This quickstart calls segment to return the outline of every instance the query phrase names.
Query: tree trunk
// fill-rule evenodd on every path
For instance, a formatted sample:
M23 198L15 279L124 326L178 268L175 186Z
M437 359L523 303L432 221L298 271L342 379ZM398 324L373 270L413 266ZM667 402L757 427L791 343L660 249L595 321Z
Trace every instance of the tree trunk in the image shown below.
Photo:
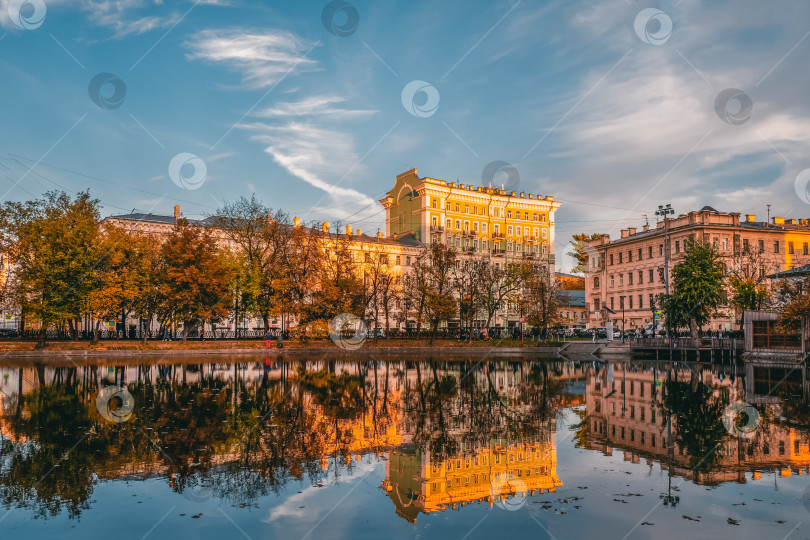
M94 344L98 344L99 340L99 334L100 320L97 320L94 326L93 325L92 333L91 344L96 345Z
M694 347L698 348L700 345L700 340L698 327L696 318L693 315L690 319L690 332Z
M189 321L183 321L182 339L183 343L187 343L187 334L189 323Z
M35 348L38 349L44 349L46 345L47 332L47 328L43 322L43 326L40 330L39 337L37 344Z
M429 346L433 346L436 333L438 324L438 319L434 319L432 322L432 326L431 335L429 343Z

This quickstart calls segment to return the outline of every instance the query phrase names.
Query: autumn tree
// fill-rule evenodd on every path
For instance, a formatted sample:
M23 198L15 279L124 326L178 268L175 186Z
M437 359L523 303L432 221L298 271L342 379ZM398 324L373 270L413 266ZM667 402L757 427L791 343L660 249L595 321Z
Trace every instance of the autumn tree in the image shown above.
M151 334L151 325L153 318L157 316L159 321L164 325L168 323L171 308L165 300L163 293L166 288L165 284L166 276L166 262L162 245L146 235L133 235L130 240L137 254L132 267L133 277L132 281L134 287L131 308L138 317L147 321L143 333L142 338L144 345Z
M202 322L203 329L206 320L214 320L226 315L232 299L229 287L231 271L221 257L215 240L207 230L200 226L192 225L185 219L180 219L162 246L162 251L166 264L165 274L166 278L162 291L167 302L171 305L176 318L183 322L183 341L187 340L188 329L193 323Z
M37 319L41 324L39 346L44 346L47 328L67 321L74 339L76 335L76 320L80 317L90 292L94 286L93 275L99 263L99 220L98 201L85 192L79 193L73 200L64 192L49 192L41 199L21 203L7 201L0 210L0 226L3 249L12 262L10 282L12 286L11 295L15 303L21 307L23 317Z
M511 263L489 262L483 269L481 284L483 295L483 304L487 316L486 327L490 327L497 312L507 306L511 299L513 299L523 285L525 277L521 264L512 262Z
M523 276L523 284L521 292L521 310L524 314L528 323L534 327L546 330L558 322L558 314L556 296L554 288L554 282L549 273L548 267L527 261L520 269Z
M457 263L457 254L454 249L441 243L432 243L424 255L417 260L417 264L424 267L428 287L426 292L424 309L431 324L431 333L430 344L432 347L440 321L451 319L457 312L456 301L454 297L456 290L454 277Z
M572 273L580 273L584 272L586 262L585 259L589 240L596 240L602 237L602 234L591 234L582 233L573 235L571 244L573 249L573 251L566 253L577 261L576 266L572 268Z

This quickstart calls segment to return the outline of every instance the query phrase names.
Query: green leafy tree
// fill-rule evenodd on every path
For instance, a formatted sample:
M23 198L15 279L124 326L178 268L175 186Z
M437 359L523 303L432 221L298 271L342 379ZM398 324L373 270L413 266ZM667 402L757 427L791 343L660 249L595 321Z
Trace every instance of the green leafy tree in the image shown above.
M742 279L733 275L729 277L729 281L731 296L730 300L733 306L740 312L747 310L760 310L769 297L769 292L766 286L758 283L752 279Z
M690 240L686 242L685 254L679 263L672 270L672 291L670 295L661 295L660 300L670 326L680 328L688 325L692 338L697 341L699 327L707 323L712 315L726 300L723 266L717 251L711 244Z
M416 263L424 272L427 286L424 305L425 311L431 324L431 331L430 345L433 344L439 323L453 317L457 312L457 303L455 297L456 288L454 279L456 270L457 255L454 249L441 243L433 243L422 256L418 258Z

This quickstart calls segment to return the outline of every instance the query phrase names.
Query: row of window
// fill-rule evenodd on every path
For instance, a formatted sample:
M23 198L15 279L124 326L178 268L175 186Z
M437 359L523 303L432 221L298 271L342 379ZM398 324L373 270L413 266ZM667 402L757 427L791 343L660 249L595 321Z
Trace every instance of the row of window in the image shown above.
M446 228L449 232L452 230L479 233L479 226L482 233L487 233L488 223L471 222L467 220L463 220L463 229L462 226L462 221L458 219L454 221L448 218L446 221ZM535 227L533 228L520 226L506 225L506 234L510 236L520 236L537 238L542 234L543 239L548 238L548 229ZM501 231L500 224L493 224L493 232L498 235ZM433 216L431 223L434 228L438 227L439 222L437 217Z
M637 271L637 280L635 284L640 285L644 284L645 276L645 272L647 275L647 283L650 284L655 282L655 278L656 270L658 270L659 277L659 281L663 283L663 269L659 268L649 268L649 269ZM627 285L634 285L634 272L627 272ZM625 282L624 278L625 274L618 274L618 278L619 286L624 286ZM612 273L609 277L610 279L610 288L615 287L615 277Z
M462 477L461 476L441 482L435 481L430 484L430 493L437 493L441 491L443 487L447 490L457 487L462 487L462 481L465 487L489 481L486 473L479 474L473 474ZM518 477L544 476L548 475L548 467L534 467L536 468L516 469L510 470L510 474Z
M544 222L548 219L547 214L543 213L534 213L508 210L504 211L498 208L492 208L492 217L505 217L508 219L520 219ZM462 212L467 214L487 216L486 206L468 205L469 204L462 205L459 203L452 204L448 203L448 211ZM434 209L438 209L437 201L433 199L431 207Z
M620 251L608 254L608 260L610 265L634 262L634 249L625 251ZM723 251L728 251L729 247L729 238L724 238L720 239L715 237L712 242L716 250ZM772 242L772 252L778 255L781 251L781 242L778 240ZM750 253L751 249L748 239L742 239L742 249L743 253ZM796 254L796 245L792 240L787 243L787 249L789 254ZM810 246L807 242L803 242L801 249L802 255L810 255ZM682 242L679 240L674 240L674 253L681 253ZM635 252L637 261L643 260L644 248L638 248ZM760 239L757 246L760 253L765 253L765 241ZM664 256L664 243L658 245L658 257ZM653 258L653 246L647 246L647 258ZM598 259L594 258L591 266L595 268L598 263ZM682 247L686 247L685 240Z
M471 248L476 251L481 250L487 250L490 241L447 236L446 245L462 249L466 249ZM537 245L523 244L519 242L514 243L510 241L506 243L506 251L521 253L547 254L548 249L548 245L539 246ZM502 249L501 242L494 241L492 244L493 249ZM433 239L434 243L439 242L439 237L434 234Z

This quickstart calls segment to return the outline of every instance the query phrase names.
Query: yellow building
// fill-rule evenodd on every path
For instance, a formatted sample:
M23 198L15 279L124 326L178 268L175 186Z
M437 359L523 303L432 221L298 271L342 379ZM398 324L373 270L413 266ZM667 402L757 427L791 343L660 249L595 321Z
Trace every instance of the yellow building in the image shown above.
M563 485L556 473L556 438L552 431L550 441L514 444L497 444L469 453L438 461L431 460L429 453L418 450L391 452L386 463L386 477L381 486L388 494L394 504L397 514L415 524L419 513L441 512L449 508L456 509L469 503L482 502L492 505L513 497L526 497L553 491Z
M397 176L395 185L380 202L386 210L386 236L392 236L412 232L416 239L426 244L442 242L470 255L500 257L505 260L523 258L535 259L548 265L553 276L555 263L554 250L554 214L561 204L552 197L522 192L510 192L494 187L481 187L418 176L416 168Z

